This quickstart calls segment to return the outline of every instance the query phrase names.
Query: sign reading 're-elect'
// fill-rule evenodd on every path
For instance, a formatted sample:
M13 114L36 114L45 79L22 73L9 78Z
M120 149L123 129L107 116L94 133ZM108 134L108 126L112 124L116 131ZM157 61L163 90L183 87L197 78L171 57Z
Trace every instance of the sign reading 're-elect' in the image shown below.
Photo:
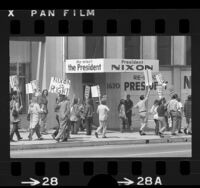
M66 73L88 73L107 72L142 72L145 70L149 69L153 72L159 72L159 61L157 60L136 59L74 59L72 60L66 60Z

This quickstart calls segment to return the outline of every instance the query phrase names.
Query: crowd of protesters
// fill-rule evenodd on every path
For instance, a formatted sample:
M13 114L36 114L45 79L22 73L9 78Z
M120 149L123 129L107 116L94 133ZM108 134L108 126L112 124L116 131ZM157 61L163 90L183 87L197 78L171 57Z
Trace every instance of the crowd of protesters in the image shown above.
M171 131L171 135L173 136L184 133L190 135L192 134L191 121L191 95L189 95L183 106L180 99L177 94L173 94L170 100L168 102L164 97L155 100L153 105L148 113L148 109L147 102L148 101L150 90L151 89L147 87L146 95L140 95L138 103L134 105L130 98L130 95L127 95L127 100L121 99L118 107L118 111L120 122L120 131L123 133L126 129L129 130L132 125L131 118L136 113L132 113L132 108L137 108L140 122L140 126L139 133L141 136L146 134L144 130L147 126L149 113L153 115L153 119L155 123L155 135L159 135L160 137L164 137L164 133L167 129L167 131ZM182 127L182 122L183 116L185 116L187 125L186 127Z
M118 113L120 121L120 131L123 133L126 129L130 131L132 124L132 116L136 114L132 112L133 108L137 109L141 126L140 125L139 133L141 136L146 135L145 130L148 124L148 118L149 114L153 114L153 119L155 123L155 134L164 137L164 131L171 129L171 134L176 135L180 133L192 134L191 123L191 94L183 105L177 94L174 94L168 102L165 98L157 99L155 100L153 105L148 113L148 106L147 106L150 90L147 86L146 95L139 96L139 102L134 105L129 94L126 99L121 99L118 108ZM95 113L99 116L99 127L93 132L97 139L101 131L102 133L102 138L106 138L106 132L108 124L109 108L106 103L105 97L100 100L96 112L94 109L93 99L89 98L84 101L82 101L78 98L73 97L72 101L64 95L58 94L55 101L55 108L54 108L57 125L52 135L53 139L58 142L64 142L68 140L71 134L78 134L79 131L84 131L86 128L86 135L92 135L93 118ZM47 132L48 104L48 90L44 89L41 93L39 91L35 91L29 105L27 119L29 122L29 132L28 139L32 141L35 132L39 140L43 139L42 135L48 134ZM12 137L16 134L18 141L23 139L20 135L19 131L20 113L23 107L20 102L17 92L13 92L10 102L10 121L12 125L10 136L10 141L14 141ZM183 133L182 130L182 119L185 115L187 126L183 128Z

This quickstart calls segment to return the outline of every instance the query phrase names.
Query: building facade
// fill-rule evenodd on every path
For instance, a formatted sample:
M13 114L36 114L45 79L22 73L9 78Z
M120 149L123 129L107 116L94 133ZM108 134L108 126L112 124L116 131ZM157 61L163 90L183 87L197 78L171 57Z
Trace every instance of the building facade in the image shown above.
M25 84L35 79L39 80L41 89L48 89L50 82L50 78L53 76L63 79L71 79L70 99L74 95L80 99L84 99L84 89L86 85L100 85L101 95L107 95L107 103L111 110L109 120L109 129L119 129L119 123L117 107L121 98L125 98L129 93L134 104L138 102L140 94L145 94L144 85L144 76L140 73L79 73L81 74L66 73L66 67L65 60L72 59L118 58L121 59L159 59L159 70L168 83L167 88L164 92L164 96L169 99L170 88L173 88L180 97L183 103L189 94L191 94L191 36L111 36L101 37L103 36L71 37L43 37L39 38L35 37L10 38L10 75L19 75L20 79L20 88L22 95L24 105L23 113L27 113L27 96L25 92ZM48 106L49 110L48 121L48 128L53 128L56 124L54 108L56 95L49 92L49 102ZM154 80L150 95L148 102L149 109L158 95L156 89L157 82ZM133 115L133 126L139 126L137 110L133 110L136 115ZM94 123L98 125L98 118L96 114L94 118ZM97 106L94 100L95 110Z

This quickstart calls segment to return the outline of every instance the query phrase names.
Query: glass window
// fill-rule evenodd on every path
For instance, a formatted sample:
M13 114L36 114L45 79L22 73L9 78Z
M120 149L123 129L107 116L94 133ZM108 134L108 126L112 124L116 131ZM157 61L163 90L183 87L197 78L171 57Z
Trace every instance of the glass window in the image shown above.
M186 36L186 65L191 65L191 36Z
M86 58L103 58L104 56L104 52L103 54L104 48L104 46L103 37L98 37L100 36L95 37L91 37L91 36L89 37L85 37L85 54ZM94 83L95 81L95 74L93 73L83 73L82 76L82 82L89 85Z
M158 36L157 39L157 57L159 61L159 65L171 65L171 37L169 36Z
M103 52L104 48L103 45L103 37L86 37L85 40L85 44L86 58L102 58L104 57Z
M139 59L140 57L140 36L126 36L125 39L125 52L124 57L127 59Z

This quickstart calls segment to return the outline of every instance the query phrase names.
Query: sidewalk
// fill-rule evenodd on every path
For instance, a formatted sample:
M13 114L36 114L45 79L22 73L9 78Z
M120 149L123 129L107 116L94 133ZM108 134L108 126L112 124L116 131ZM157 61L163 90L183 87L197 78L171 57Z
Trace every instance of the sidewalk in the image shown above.
M85 132L80 132L76 135L70 135L70 137L67 142L61 142L57 143L56 141L52 139L51 135L53 131L54 130L49 130L47 135L43 135L44 140L37 140L36 135L33 136L33 140L31 141L28 140L28 132L24 131L19 132L23 138L23 140L16 142L11 142L10 145L10 149L13 150L37 149L63 148L68 147L75 147L90 146L111 145L135 144L142 144L157 143L178 142L191 142L191 137L190 135L180 134L176 136L172 136L171 137L170 132L166 132L164 138L160 138L159 136L154 135L154 132L147 132L147 135L141 136L140 136L138 132L127 132L121 133L117 131L107 131L107 138L101 138L101 134L99 134L99 138L94 137L94 131L93 131L91 136L85 135ZM16 139L16 137L13 138Z

